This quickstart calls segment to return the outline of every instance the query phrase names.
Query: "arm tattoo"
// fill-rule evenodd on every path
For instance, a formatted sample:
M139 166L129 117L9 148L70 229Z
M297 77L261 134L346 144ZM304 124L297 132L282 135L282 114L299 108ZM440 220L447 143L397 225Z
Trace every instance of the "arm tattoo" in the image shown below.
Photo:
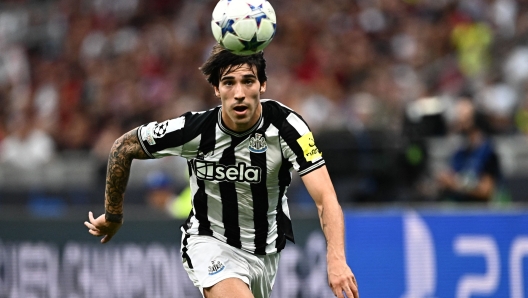
M137 128L124 134L114 142L109 155L106 180L105 199L105 207L107 212L114 214L123 214L123 203L124 195L130 172L131 165L133 159L147 159L149 158L142 148L137 135Z

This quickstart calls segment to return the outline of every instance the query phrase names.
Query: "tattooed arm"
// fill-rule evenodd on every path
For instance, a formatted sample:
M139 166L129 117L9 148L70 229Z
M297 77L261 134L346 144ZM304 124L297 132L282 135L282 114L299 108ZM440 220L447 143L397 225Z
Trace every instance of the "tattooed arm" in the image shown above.
M89 222L85 222L85 226L89 227L89 233L95 236L104 236L100 243L105 243L109 241L122 225L123 213L123 205L124 195L130 173L131 164L133 159L147 159L149 158L142 148L137 135L137 128L124 134L114 142L109 155L106 180L105 197L105 213L97 218L94 218L92 212L89 212Z
M351 270L346 263L344 241L344 220L342 210L337 200L337 197L326 167L324 166L302 176L302 180L311 196L315 201L318 211L322 229L327 242L327 259L328 281L333 292L336 297L344 297L343 292L348 296L345 297L355 298L359 297L356 279Z
M112 147L109 155L106 179L105 200L105 209L107 214L123 214L123 203L124 195L130 173L131 164L133 159L145 159L149 158L142 148L137 135L137 129L135 129L126 133L115 141Z

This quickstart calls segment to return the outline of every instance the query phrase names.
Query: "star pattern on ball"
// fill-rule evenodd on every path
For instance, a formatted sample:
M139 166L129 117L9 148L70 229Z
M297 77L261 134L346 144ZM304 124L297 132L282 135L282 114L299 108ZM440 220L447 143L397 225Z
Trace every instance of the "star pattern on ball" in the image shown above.
M224 35L228 32L231 33L235 33L233 28L232 25L236 22L232 19L228 19L227 21L226 19L226 24L223 26L221 26L222 30L222 36L226 36ZM218 25L220 25L220 22L217 22Z
M257 36L255 35L251 40L247 41L245 41L241 40L242 44L244 45L246 50L255 50L260 46L266 42L267 41L259 41L257 40Z
M257 26L260 26L261 20L267 18L267 15L262 11L263 7L263 5L254 6L248 3L248 5L252 11L252 13L246 17L249 18L253 18L256 20Z

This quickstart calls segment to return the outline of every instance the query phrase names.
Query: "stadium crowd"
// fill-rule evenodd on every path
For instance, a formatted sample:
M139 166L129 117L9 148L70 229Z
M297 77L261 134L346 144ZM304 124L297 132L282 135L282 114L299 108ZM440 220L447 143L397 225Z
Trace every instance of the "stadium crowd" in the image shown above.
M489 120L489 133L500 135L528 133L528 0L354 0L311 0L271 1L277 14L278 24L276 37L265 51L268 63L269 87L264 97L276 99L300 112L317 133L345 127L351 131L384 130L403 137L404 116L410 105L418 99L433 97L439 101L449 120L449 107L462 92L474 95L477 107ZM210 87L198 69L214 42L210 29L210 16L216 0L87 0L79 1L57 0L11 0L0 3L0 162L17 164L26 168L35 167L66 151L85 151L106 160L111 143L124 132L144 123L171 118L189 110L203 110L219 104Z

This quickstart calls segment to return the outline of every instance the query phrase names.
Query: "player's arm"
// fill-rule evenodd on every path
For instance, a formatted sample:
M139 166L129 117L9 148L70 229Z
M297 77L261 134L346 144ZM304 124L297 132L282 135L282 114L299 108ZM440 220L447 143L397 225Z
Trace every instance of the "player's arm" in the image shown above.
M116 140L113 145L110 152L108 162L106 179L105 198L105 210L107 217L111 217L113 215L119 215L123 214L123 203L124 195L130 173L131 164L133 159L148 159L149 157L142 148L137 135L137 128L126 133Z
M148 159L149 157L142 148L137 135L137 129L133 129L120 137L115 141L111 149L108 160L105 191L105 213L97 218L94 218L92 212L89 212L89 221L84 224L89 228L89 232L95 236L104 236L100 243L105 243L109 241L122 225L123 219L123 204L125 191L130 174L130 170L133 159Z
M327 262L329 283L332 290L337 297L344 297L343 292L347 293L347 297L359 297L357 285L355 277L351 270L346 263L344 239L344 219L342 210L337 200L336 194L328 173L326 166L323 166L301 177L303 182L314 201L317 207L322 229L327 241Z

